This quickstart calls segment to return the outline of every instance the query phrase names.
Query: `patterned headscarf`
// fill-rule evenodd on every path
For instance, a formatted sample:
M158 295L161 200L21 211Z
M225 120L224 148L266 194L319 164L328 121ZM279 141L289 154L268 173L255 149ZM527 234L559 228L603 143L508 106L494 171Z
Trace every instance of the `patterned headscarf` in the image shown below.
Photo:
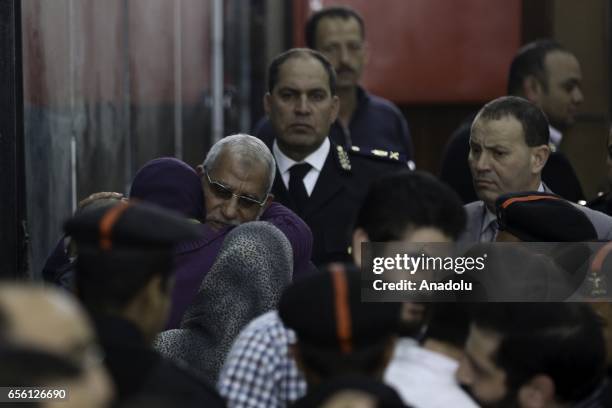
M282 232L267 222L256 221L243 224L235 228L227 235L220 253L211 269L204 279L195 300L185 314L180 329L165 331L157 338L156 347L162 354L175 360L181 360L197 371L212 384L215 384L220 370L234 340L244 326L256 317L276 307L283 290L291 282L293 262L291 246Z

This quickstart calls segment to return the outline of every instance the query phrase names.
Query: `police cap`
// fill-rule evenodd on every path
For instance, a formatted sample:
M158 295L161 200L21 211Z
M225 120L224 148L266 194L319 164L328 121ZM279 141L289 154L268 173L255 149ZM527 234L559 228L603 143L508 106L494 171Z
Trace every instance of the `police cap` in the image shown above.
M284 324L295 331L299 342L325 350L334 350L347 355L361 348L380 343L386 340L397 331L400 317L398 303L361 303L360 274L356 268L341 264L335 263L327 266L326 270L298 280L285 290L279 303L279 314Z
M588 218L577 206L557 195L545 192L522 192L502 195L496 201L497 218L500 230L505 230L523 241L540 242L576 242L597 240L597 234L595 228Z

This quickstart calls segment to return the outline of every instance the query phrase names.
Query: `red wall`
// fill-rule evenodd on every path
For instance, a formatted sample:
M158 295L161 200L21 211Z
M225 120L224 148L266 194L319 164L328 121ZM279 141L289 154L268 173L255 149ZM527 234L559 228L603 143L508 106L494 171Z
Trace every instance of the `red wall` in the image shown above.
M343 2L322 0L322 5L344 4L353 7L364 17L369 54L369 59L364 75L363 82L367 89L400 104L458 103L487 101L504 94L508 67L512 57L520 45L521 13L521 0L347 0ZM310 4L315 2L304 0L294 0L294 36L296 45L303 45L303 29L306 17L311 12Z

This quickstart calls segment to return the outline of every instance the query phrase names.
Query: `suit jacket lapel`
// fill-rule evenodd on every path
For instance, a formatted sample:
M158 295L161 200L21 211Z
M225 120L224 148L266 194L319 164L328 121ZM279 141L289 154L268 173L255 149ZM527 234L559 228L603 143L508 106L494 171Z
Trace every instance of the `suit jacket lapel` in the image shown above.
M289 208L297 214L297 207L293 199L288 192L288 191L283 182L282 177L277 167L275 179L273 184L272 193L275 195L274 200L284 205Z
M333 145L332 146L323 167L318 177L317 181L304 210L304 217L308 217L312 213L320 208L337 193L344 188L345 179L340 172L335 162L336 160Z

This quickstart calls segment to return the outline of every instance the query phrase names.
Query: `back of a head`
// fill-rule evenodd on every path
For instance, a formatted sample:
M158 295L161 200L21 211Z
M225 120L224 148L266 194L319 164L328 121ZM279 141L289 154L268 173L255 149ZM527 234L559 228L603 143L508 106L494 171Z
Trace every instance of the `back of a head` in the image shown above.
M199 220L203 218L204 210L203 191L200 179L195 170L185 163L178 159L169 157L164 157L149 161L136 173L130 189L130 199L136 199L152 203L167 209L179 212L187 217Z
M0 312L5 320L0 339L0 384L25 387L40 386L66 389L68 393L68 400L61 403L67 407L79 407L86 406L94 408L106 406L114 392L112 384L98 352L99 348L92 327L80 305L63 290L28 285L7 283L0 286Z
M365 37L365 25L362 16L351 8L346 6L329 6L321 9L311 14L306 23L305 28L305 41L308 48L317 49L316 38L318 23L325 18L338 18L346 20L352 18L358 22L363 40Z
M471 319L471 305L466 303L439 302L431 305L428 311L429 315L426 325L424 340L430 339L445 343L458 349L462 349L468 336Z
M461 201L455 192L449 187L428 173L417 171L412 172L406 171L387 175L377 180L372 183L363 201L357 218L355 227L363 228L371 241L376 242L397 241L402 239L409 228L428 227L437 228L450 238L456 240L463 230L466 222L466 215Z
M508 386L516 390L536 375L544 374L553 379L557 400L564 403L580 401L592 393L601 383L605 374L605 347L601 320L587 304L571 303L491 303L480 305L474 309L473 324L478 328L501 336L501 340L493 360L506 372Z
M313 407L330 408L358 407L363 408L399 408L405 406L400 396L395 389L381 382L368 377L349 375L329 380L322 383L313 389L309 389L308 394L293 405L294 408L309 408Z
M545 59L548 53L555 51L567 51L562 45L555 41L550 39L544 39L529 43L524 46L518 51L513 60L510 67L507 86L507 91L508 95L513 95L520 96L523 94L522 89L524 80L530 76L535 77L546 90L547 88L547 76L545 64Z
M165 284L173 270L173 247L178 242L200 238L201 232L197 226L177 214L158 207L139 203L121 203L112 207L91 211L74 217L66 222L65 229L76 241L78 250L76 288L79 298L92 312L116 313L123 309L150 280L154 275L160 275Z
M546 116L541 109L531 102L523 98L514 96L504 96L489 102L479 111L472 124L472 129L480 121L500 120L507 117L511 117L517 120L521 124L527 146L532 147L543 145L548 145L550 137L549 124Z
M284 325L294 330L297 336L299 351L303 364L322 379L350 373L377 376L386 365L387 352L398 329L399 321L399 303L361 303L361 283L359 271L352 267L340 264L329 264L325 270L294 282L283 294L279 306L279 315Z
M68 355L73 358L76 347L93 341L93 332L86 315L80 306L69 294L62 290L46 287L31 285L11 283L3 283L0 287L0 314L3 320L0 324L0 339L3 344L16 344L54 353Z

